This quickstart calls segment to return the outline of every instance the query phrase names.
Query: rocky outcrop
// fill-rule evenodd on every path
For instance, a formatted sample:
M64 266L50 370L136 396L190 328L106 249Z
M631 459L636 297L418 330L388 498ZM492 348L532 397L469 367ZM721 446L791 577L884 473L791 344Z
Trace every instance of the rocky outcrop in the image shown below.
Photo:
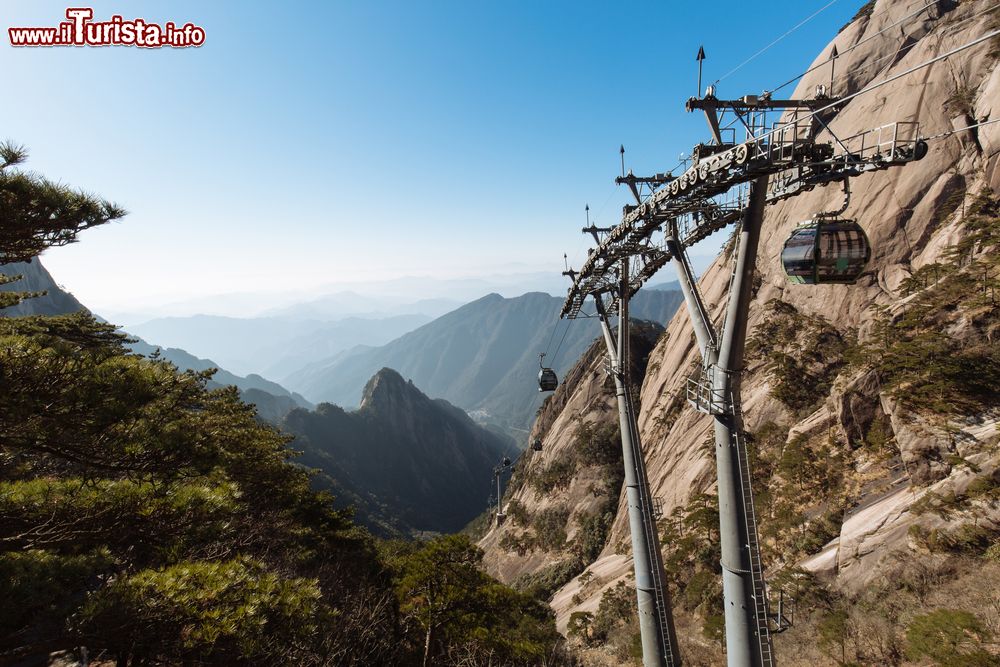
M58 285L37 257L30 261L0 265L0 272L8 276L22 276L19 280L0 286L0 291L42 293L17 305L0 310L0 315L8 317L27 315L58 315L87 310L74 296Z
M619 502L620 482L612 488L607 488L609 475L620 474L620 442L617 438L618 412L612 381L605 369L605 346L603 340L596 340L563 380L555 392L543 403L529 437L530 442L541 441L541 450L527 449L518 461L504 498L507 520L500 526L494 525L480 542L486 553L484 564L490 573L509 583L525 575L561 571L563 577L581 573L588 564L581 534L581 519L608 511L608 519L598 531L601 535L596 551L600 551L606 539L606 533ZM648 323L635 322L631 330L632 380L638 387L647 368L648 355L663 329ZM545 540L545 531L562 531L566 538L557 544ZM546 516L559 518L557 525L539 525L539 519Z
M484 510L491 487L492 470L501 458L515 451L512 442L475 424L463 411L440 399L431 399L392 369L384 368L369 379L358 411L346 411L332 404L320 404L315 411L294 410L285 417L281 428L297 437L291 448L304 451L298 462L321 471L330 480L333 491L346 497L362 511L361 521L380 534L412 534L422 531L455 532Z

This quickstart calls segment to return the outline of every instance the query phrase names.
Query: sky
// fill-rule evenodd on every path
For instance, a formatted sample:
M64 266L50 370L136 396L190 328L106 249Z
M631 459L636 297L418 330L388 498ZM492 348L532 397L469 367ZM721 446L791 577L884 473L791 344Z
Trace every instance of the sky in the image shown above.
M586 203L598 225L614 226L628 197L612 180L620 171L619 144L626 147L626 166L639 175L667 170L708 133L702 117L684 112L684 101L697 92L696 50L705 45L705 84L721 77L815 12L816 16L718 84L722 98L762 92L802 72L863 3L856 0L778 0L770 2L582 2L512 0L153 2L93 2L94 20L141 17L151 22L193 23L205 29L205 45L186 49L103 47L11 48L7 27L54 26L65 19L65 2L4 0L0 63L6 95L0 110L0 136L28 147L30 170L113 200L131 212L124 220L82 233L79 243L46 251L42 260L58 281L94 310L121 310L192 299L231 292L321 294L332 286L417 276L444 279L563 270L563 252L578 267L585 257L589 238L581 234ZM705 266L719 244L709 240L692 253L696 266Z

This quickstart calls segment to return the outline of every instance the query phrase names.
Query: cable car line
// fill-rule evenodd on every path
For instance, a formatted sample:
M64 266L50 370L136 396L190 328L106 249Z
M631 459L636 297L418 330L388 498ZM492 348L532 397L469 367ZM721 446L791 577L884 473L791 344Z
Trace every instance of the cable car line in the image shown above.
M859 68L842 73L835 78L834 82L846 81L849 77L865 71L887 60L895 58L899 58L904 51L908 51L916 46L917 42L913 42L907 45L901 46L899 50L877 59ZM949 24L949 28L954 28L966 22L974 19L984 14L995 10L1000 7L1000 3L954 23ZM829 63L829 60L824 63Z
M950 136L959 132L977 128L983 126L992 124L1000 121L1000 119L992 119L964 127L955 129L926 138L926 141L929 141Z
M551 347L554 340L556 331L558 328L561 321L557 321L553 327L550 336L550 338L545 348L544 347L546 355L551 348Z
M744 66L764 53L786 37L790 35L838 1L839 0L831 0L827 4L771 42L715 81L712 85L715 85L729 77ZM703 91L698 91L700 95Z
M555 351L553 353L553 359L557 356L568 333L569 326L564 327L564 331L559 343L556 347Z
M874 34L866 38L842 52L839 52L836 57L840 57L848 53L903 22L918 15L930 7L938 4L938 0L931 0L927 4L910 14L905 16ZM773 93L778 91L793 83L808 74L830 63L835 58L829 58L787 81L776 88L770 90L769 92Z
M871 84L856 92L848 95L826 105L813 110L807 114L785 123L777 125L774 129L756 139L760 140L770 137L791 126L804 120L814 117L821 112L841 106L847 102L922 69L995 37L1000 35L1000 28L985 34L961 46L946 52L881 81Z

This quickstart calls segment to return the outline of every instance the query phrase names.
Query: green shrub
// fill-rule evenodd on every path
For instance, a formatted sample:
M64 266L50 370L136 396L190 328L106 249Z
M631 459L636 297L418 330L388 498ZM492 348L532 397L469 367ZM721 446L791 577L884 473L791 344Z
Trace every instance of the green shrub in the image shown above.
M607 589L603 594L592 626L595 637L601 639L606 639L611 631L629 621L632 617L637 615L636 604L636 592L634 587L628 586L621 580L614 586Z
M614 519L614 514L609 507L606 511L600 508L595 512L587 514L580 514L576 515L577 529L573 545L574 551L583 562L593 562L605 547L609 531Z
M544 470L532 474L529 480L531 486L538 494L545 494L557 489L563 488L569 485L575 475L577 468L575 457L565 456L550 463Z
M590 628L594 619L594 614L590 612L577 611L572 613L567 624L567 637L580 639L585 642L590 642Z
M842 333L822 317L805 315L786 302L773 300L766 304L768 317L756 327L747 342L747 361L761 361L772 385L771 395L798 414L806 413L828 394L835 378L845 364L846 352L855 344L853 332Z
M1000 659L996 656L991 656L983 647L983 643L989 639L989 635L978 618L970 612L950 609L939 609L929 613L917 616L911 621L906 630L907 654L913 660L929 658L943 667L986 667L1000 665Z
M536 513L532 519L531 526L534 533L535 544L542 549L550 551L560 549L566 544L566 525L569 519L569 510L564 507L551 507Z
M532 573L527 573L520 576L512 583L514 588L531 595L537 599L547 600L559 589L575 577L583 569L584 564L574 558L563 560Z

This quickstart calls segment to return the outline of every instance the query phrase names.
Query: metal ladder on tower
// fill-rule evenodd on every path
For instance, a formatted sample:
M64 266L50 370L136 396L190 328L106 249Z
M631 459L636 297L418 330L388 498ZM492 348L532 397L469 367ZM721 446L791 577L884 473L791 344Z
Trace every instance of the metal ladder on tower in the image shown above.
M758 642L762 667L769 667L774 665L773 647L770 634L770 619L769 602L763 573L751 481L751 474L745 440L742 428L742 414L734 415L736 424L741 427L736 432L736 452L739 463L742 499L745 507L746 522L747 548L749 552L750 572L753 590L754 603L755 629Z
M662 556L658 548L653 547L659 544L653 507L643 455L638 437L633 440L634 453L633 454L637 469L636 474L639 485L643 529L649 549L649 559L652 564L652 576L656 608L664 653L665 664L671 667L680 664L677 649L672 643L667 629L671 622L668 609L669 602L665 593L666 589ZM638 434L634 405L630 391L626 391L626 399L634 433ZM626 381L626 387L631 386Z

